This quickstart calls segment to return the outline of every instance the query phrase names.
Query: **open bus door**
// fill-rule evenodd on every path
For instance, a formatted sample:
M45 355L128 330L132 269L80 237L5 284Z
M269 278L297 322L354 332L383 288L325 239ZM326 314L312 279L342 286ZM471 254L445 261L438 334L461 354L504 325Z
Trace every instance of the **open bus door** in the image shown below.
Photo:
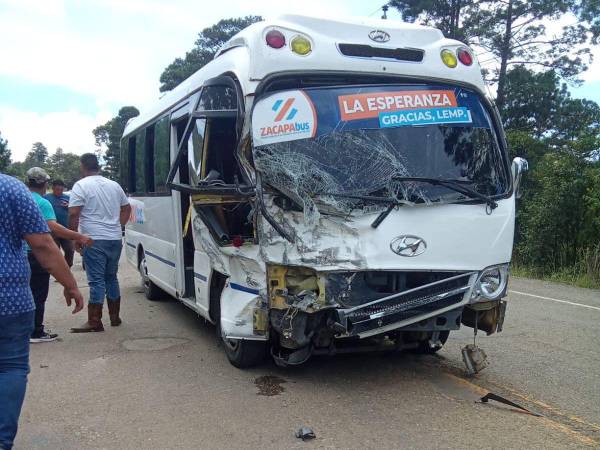
M220 292L229 273L229 267L220 257L219 247L238 246L248 241L255 242L253 211L250 201L253 189L245 189L244 178L237 156L243 117L243 99L238 85L232 78L224 76L208 80L199 95L196 106L186 122L169 178L170 187L180 193L182 221L182 244L184 264L185 300L195 302L196 308L206 312L216 307L210 305L212 292L212 301L218 301L215 292ZM176 173L180 179L174 182Z

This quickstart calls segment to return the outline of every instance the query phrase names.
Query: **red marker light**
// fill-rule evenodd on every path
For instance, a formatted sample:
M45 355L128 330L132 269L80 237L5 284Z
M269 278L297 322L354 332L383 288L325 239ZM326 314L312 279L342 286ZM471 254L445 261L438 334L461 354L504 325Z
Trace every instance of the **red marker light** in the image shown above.
M266 35L266 41L267 45L275 49L279 49L285 46L285 37L283 33L275 29L269 31Z
M464 65L468 66L472 65L473 61L473 58L471 54L466 48L462 47L457 49L457 56L460 62Z

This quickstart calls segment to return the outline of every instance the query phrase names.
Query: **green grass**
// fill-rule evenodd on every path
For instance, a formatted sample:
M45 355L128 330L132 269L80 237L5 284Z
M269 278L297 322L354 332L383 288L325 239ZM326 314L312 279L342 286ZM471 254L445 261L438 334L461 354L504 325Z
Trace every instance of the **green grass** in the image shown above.
M600 289L600 278L590 276L589 274L582 271L566 268L551 272L540 270L539 268L524 266L517 263L512 263L510 269L511 275L518 277L531 278L562 283L585 288Z

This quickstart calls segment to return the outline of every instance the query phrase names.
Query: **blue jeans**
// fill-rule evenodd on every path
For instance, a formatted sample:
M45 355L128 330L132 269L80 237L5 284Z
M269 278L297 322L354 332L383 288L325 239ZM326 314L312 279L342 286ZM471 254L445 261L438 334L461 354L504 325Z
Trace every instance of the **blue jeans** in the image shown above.
M83 258L90 291L90 296L89 303L98 304L103 304L104 297L110 300L116 300L120 298L120 291L117 276L119 261L122 249L122 240L95 240L91 247L85 247L83 253Z
M34 310L26 313L4 316L0 316L0 448L11 449L17 432L18 421L26 390L27 376L29 372L29 339L34 327Z

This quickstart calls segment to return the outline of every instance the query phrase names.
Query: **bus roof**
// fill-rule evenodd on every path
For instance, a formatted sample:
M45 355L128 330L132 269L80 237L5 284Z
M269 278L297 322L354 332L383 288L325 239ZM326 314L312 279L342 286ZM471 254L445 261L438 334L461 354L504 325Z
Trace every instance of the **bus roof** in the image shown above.
M232 37L216 54L215 59L192 75L173 90L162 97L158 102L128 123L124 135L128 134L172 108L201 87L206 80L227 73L235 74L245 95L253 94L259 82L266 77L279 72L342 71L373 74L389 74L468 83L484 94L485 86L477 59L473 56L473 64L469 66L458 63L456 67L450 68L443 63L440 54L444 48L454 52L465 45L458 41L445 38L439 29L393 20L367 19L335 20L297 15L284 15L278 18L253 24ZM289 44L295 36L303 36L309 40L312 50L308 55L302 56L293 52ZM285 34L286 45L278 49L267 46L265 36L273 28ZM409 52L407 59L397 59L381 53L381 49L390 51L401 49ZM422 61L407 60L422 52Z

